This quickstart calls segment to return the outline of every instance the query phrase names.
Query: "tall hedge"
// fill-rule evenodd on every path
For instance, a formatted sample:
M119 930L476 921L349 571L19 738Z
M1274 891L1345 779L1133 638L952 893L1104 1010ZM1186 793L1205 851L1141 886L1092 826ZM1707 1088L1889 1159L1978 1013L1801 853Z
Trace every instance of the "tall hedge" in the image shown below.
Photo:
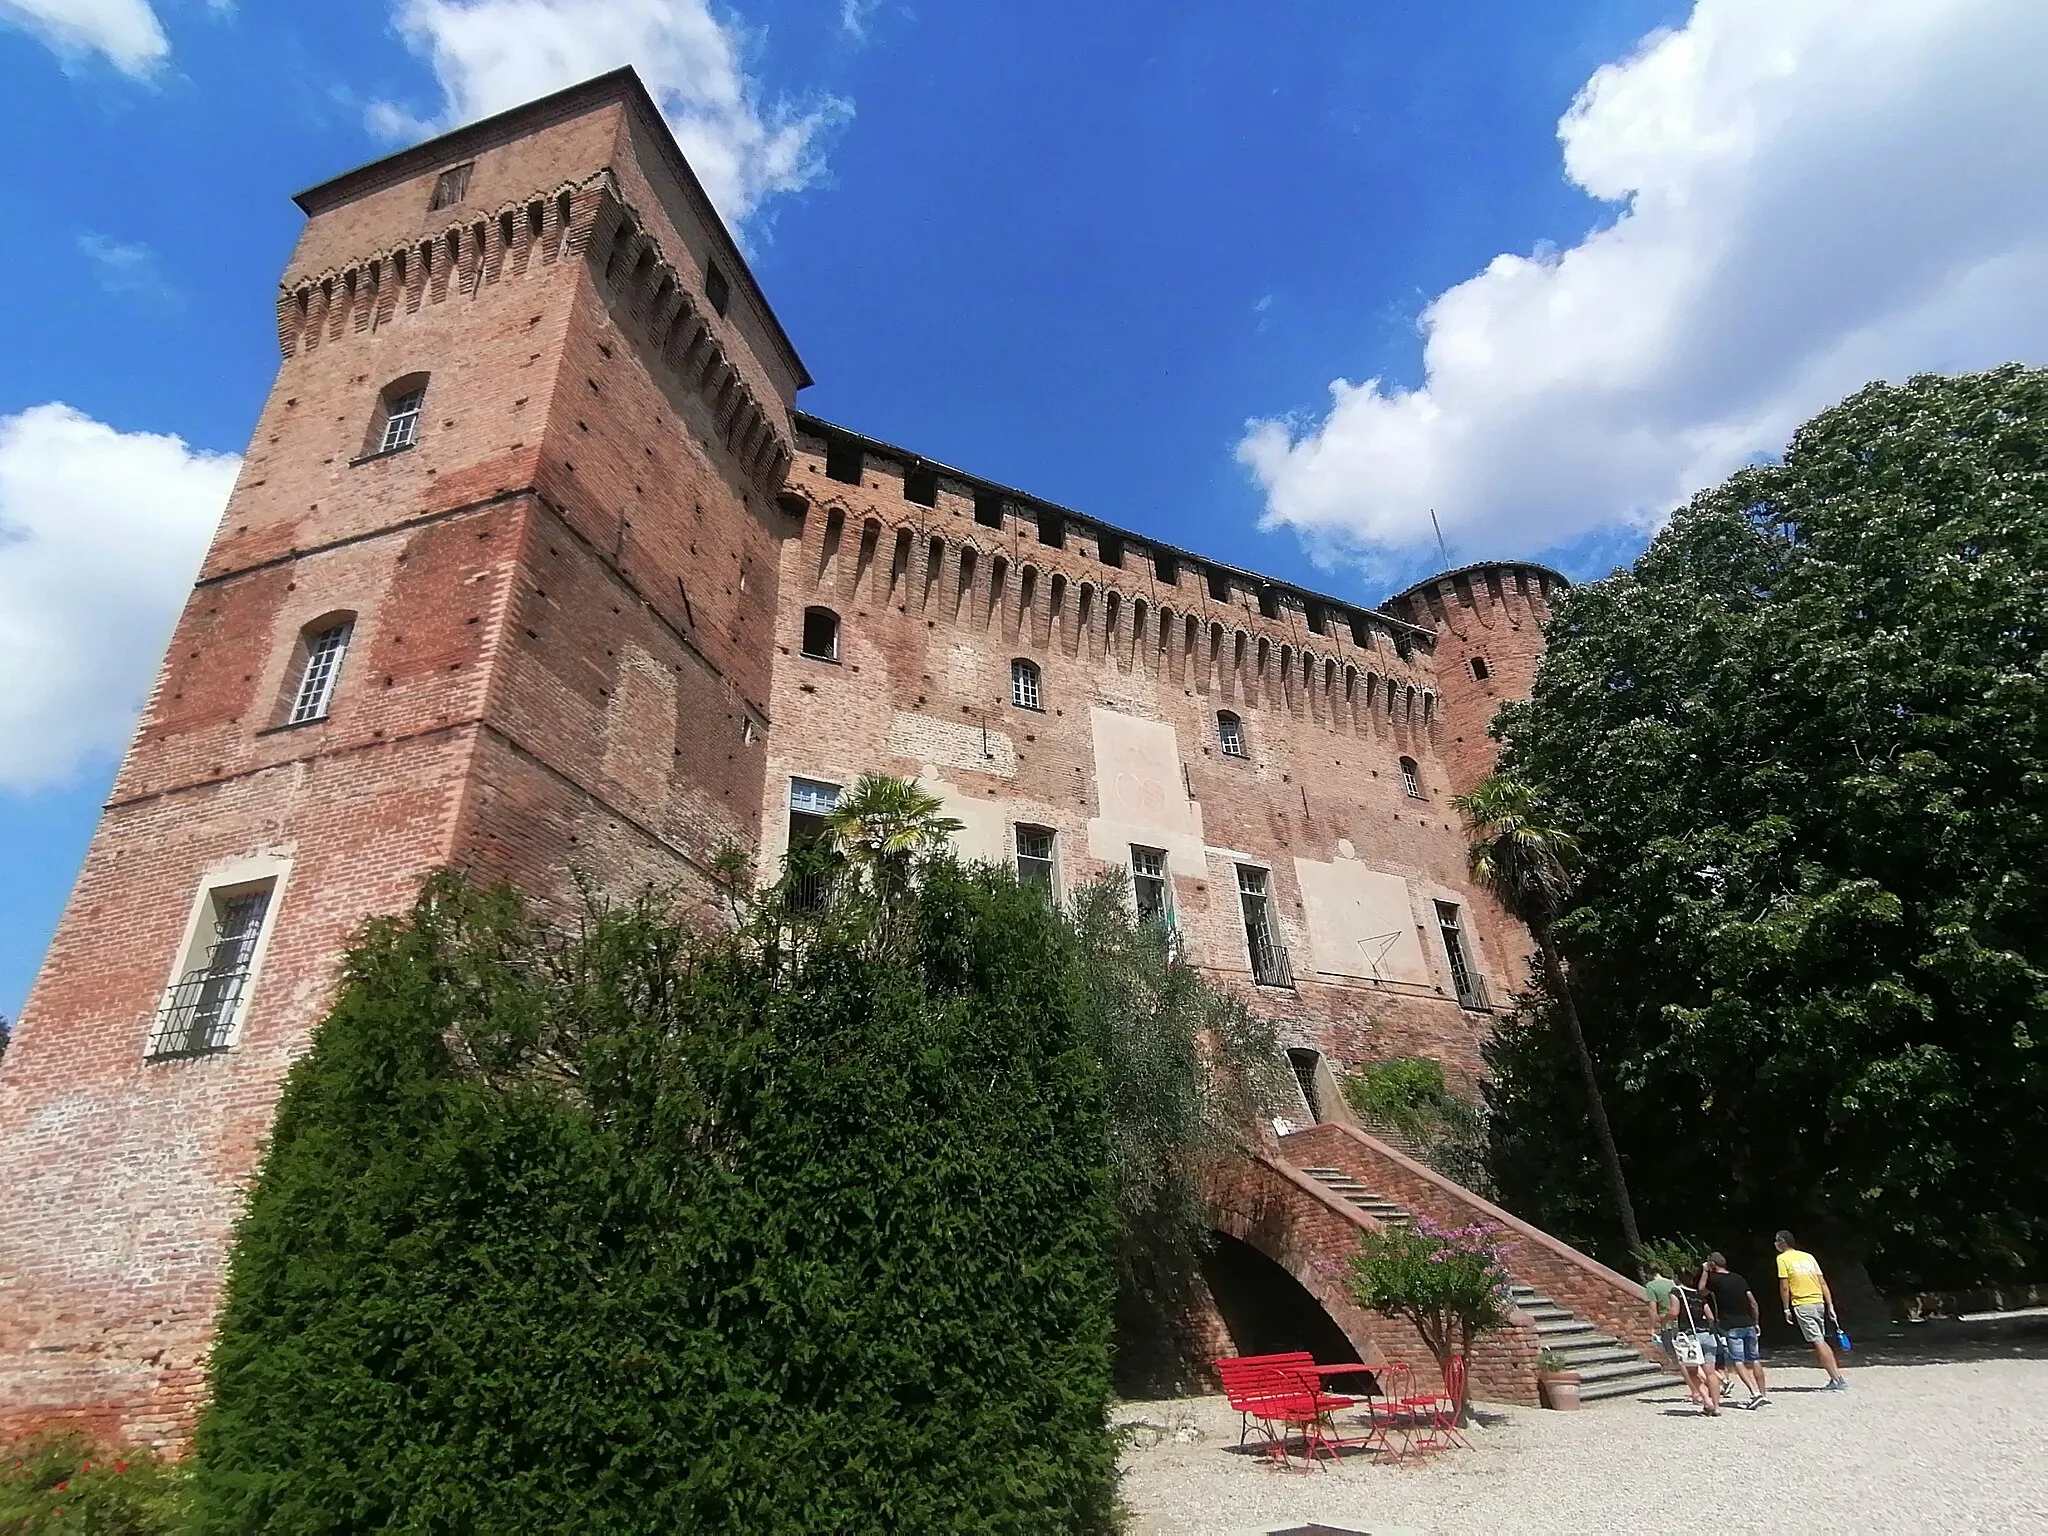
M1104 1421L1109 1366L1111 1213L1098 1046L1075 986L1066 933L1033 892L940 864L926 875L907 940L878 949L872 928L843 913L796 938L771 916L731 941L697 942L649 905L593 913L576 934L550 933L511 897L437 880L408 918L374 925L350 957L334 1011L291 1078L232 1263L197 1458L199 1529L210 1532L1046 1531L1106 1529L1115 1473Z

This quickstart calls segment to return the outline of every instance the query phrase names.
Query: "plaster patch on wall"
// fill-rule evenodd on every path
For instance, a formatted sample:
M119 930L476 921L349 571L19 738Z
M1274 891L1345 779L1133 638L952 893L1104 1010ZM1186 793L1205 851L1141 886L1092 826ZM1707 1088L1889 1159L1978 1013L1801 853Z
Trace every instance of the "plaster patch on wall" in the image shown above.
M603 772L635 798L642 809L666 805L674 764L671 753L676 740L677 692L673 673L640 647L628 646L620 656L603 724Z
M1008 829L1014 808L1009 801L978 797L941 777L936 764L926 763L917 778L920 786L943 801L943 814L957 819L964 825L950 839L955 853L964 862L983 860L1000 865L1007 864L1011 858Z
M1327 863L1298 858L1293 861L1300 887L1315 969L1326 974L1425 985L1433 981L1418 937L1408 881L1348 859Z
M896 756L931 765L970 770L1005 778L1014 778L1018 768L1014 742L1006 733L971 723L950 721L914 712L897 712L892 719L887 749Z
M1095 789L1100 814L1089 822L1089 850L1095 859L1126 866L1132 843L1166 849L1173 872L1186 876L1206 868L1201 806L1187 797L1176 730L1169 725L1094 706L1090 712Z

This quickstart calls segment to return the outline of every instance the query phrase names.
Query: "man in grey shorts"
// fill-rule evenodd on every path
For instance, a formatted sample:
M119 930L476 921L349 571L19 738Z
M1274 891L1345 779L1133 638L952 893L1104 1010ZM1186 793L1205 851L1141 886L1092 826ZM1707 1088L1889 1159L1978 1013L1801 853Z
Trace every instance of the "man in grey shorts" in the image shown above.
M1777 1271L1786 1322L1796 1322L1802 1339L1813 1347L1817 1359L1829 1377L1827 1390L1841 1391L1847 1387L1827 1338L1827 1319L1833 1308L1831 1292L1816 1258L1795 1246L1791 1231L1780 1230L1776 1235Z

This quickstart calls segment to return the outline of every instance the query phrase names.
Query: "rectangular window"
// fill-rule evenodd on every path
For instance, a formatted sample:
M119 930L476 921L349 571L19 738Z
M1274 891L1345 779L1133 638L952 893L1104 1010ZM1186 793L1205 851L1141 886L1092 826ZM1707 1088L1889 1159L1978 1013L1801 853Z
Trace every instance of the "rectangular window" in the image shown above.
M1363 615L1352 613L1349 618L1350 631L1354 645L1360 648L1370 648L1372 643L1369 625Z
M725 274L715 263L707 264L705 284L705 295L713 310L720 316L727 315L730 299L730 284Z
M978 525L996 529L1002 528L1004 523L1003 502L999 494L992 491L976 491L974 498L974 520Z
M1472 675L1476 680L1487 680L1491 672L1488 663L1484 657L1474 656L1470 660L1470 667Z
M329 712L333 694L352 631L352 622L344 621L308 638L305 661L287 723L296 724L324 718Z
M1251 866L1237 866L1238 885L1253 977L1255 984L1291 988L1294 983L1287 955L1273 923L1267 870Z
M926 467L913 467L905 471L903 498L916 504L931 507L937 505L938 481L936 471Z
M1307 626L1312 633L1319 635L1328 635L1325 609L1320 603L1311 601L1305 603L1305 614Z
M1056 837L1052 829L1021 824L1015 827L1017 878L1021 884L1042 888L1050 899L1055 891Z
M182 975L173 983L160 1011L145 1052L150 1061L199 1056L229 1048L248 992L257 947L275 886L273 880L250 886L221 888L208 894L197 944Z
M1171 890L1167 870L1167 856L1163 850L1132 845L1130 849L1134 901L1140 922L1156 922L1168 927L1172 925Z
M847 484L858 485L862 483L864 467L864 454L859 444L834 438L827 444L826 473L828 478Z
M1170 553L1155 548L1152 555L1155 579L1163 585L1178 586L1178 569L1176 557Z
M826 817L838 804L841 788L831 783L793 777L790 782L788 832L788 846L785 863L790 876L788 904L797 910L814 911L824 908L829 897L834 872Z
M1038 668L1029 661L1020 659L1012 664L1012 684L1013 704L1017 707L1037 711L1042 710L1041 674Z
M1434 904L1452 981L1460 1006L1469 1009L1482 1010L1488 1007L1482 984L1465 951L1461 930L1460 911L1457 905L1438 901Z
M474 161L444 170L437 179L430 201L430 212L458 205L465 200L473 171Z
M1258 608L1262 617L1276 620L1279 616L1279 596L1277 590L1270 588L1262 588L1258 594Z
M1124 563L1125 547L1123 539L1118 535L1105 531L1100 536L1098 542L1098 558L1102 564L1121 569Z
M387 407L384 425L379 441L378 453L391 453L416 443L425 390L415 390L391 399Z
M1412 758L1402 757L1398 762L1405 793L1411 798L1422 799L1426 798L1419 780L1418 766ZM1393 696L1393 691L1390 687L1389 694L1390 702Z
M1206 573L1207 590L1211 599L1217 602L1230 602L1229 580L1226 574L1212 567Z
M1038 540L1043 545L1058 548L1064 548L1065 528L1064 520L1057 514L1045 510L1038 515Z

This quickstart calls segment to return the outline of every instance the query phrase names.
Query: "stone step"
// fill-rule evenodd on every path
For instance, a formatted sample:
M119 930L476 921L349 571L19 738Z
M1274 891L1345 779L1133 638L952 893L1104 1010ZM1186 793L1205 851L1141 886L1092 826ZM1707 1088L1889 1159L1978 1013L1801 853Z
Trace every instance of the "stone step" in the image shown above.
M1666 1386L1683 1386L1678 1380L1646 1362L1641 1362L1633 1367L1590 1379L1582 1373L1580 1396L1582 1402L1594 1402L1635 1396Z

